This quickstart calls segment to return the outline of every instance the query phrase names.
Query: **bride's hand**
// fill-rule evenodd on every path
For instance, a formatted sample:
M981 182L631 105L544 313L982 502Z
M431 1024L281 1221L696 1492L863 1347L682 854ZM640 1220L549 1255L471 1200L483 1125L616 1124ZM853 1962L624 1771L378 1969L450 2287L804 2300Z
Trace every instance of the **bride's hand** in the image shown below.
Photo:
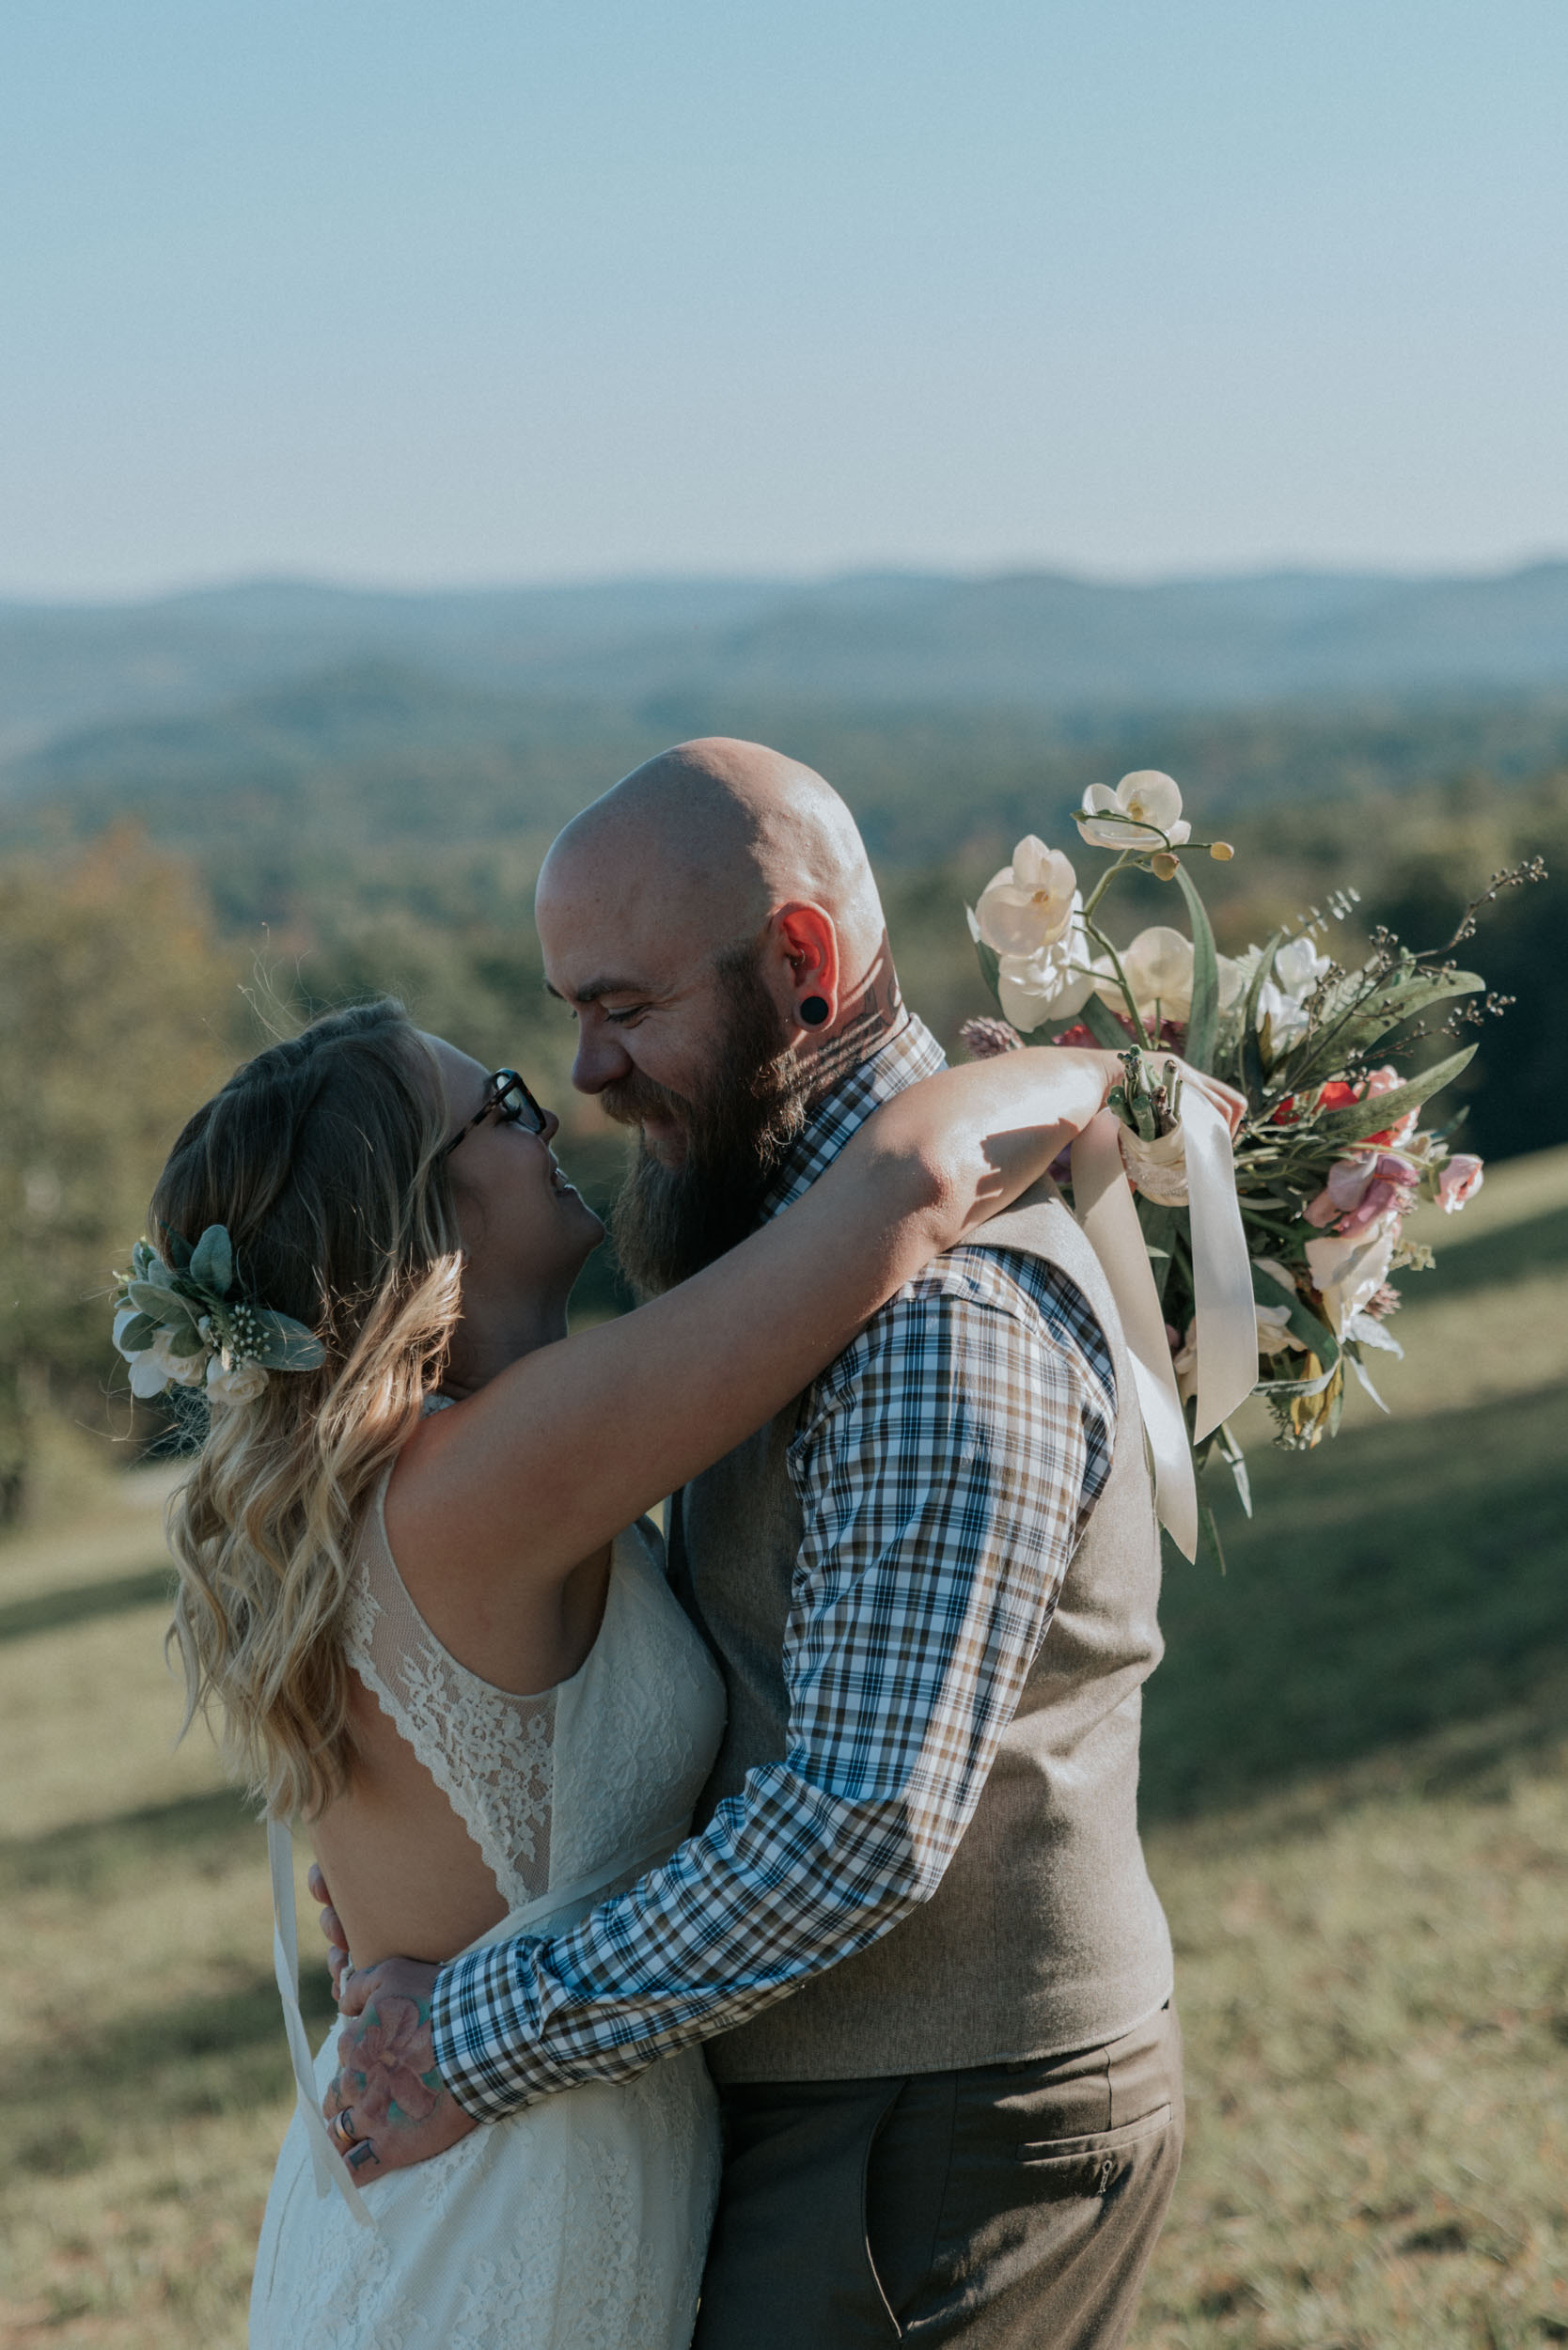
M314 1900L322 1906L318 1921L321 1933L328 1943L328 1964L335 2001L341 2007L345 1980L352 1969L347 1937L319 1863L312 1862L307 1874L307 1887Z
M321 2103L333 2142L360 2186L389 2171L412 2166L448 2149L478 2125L447 2092L435 2066L431 2003L438 1967L397 1957L344 1977L339 2000L345 2025L337 2039L338 2070Z

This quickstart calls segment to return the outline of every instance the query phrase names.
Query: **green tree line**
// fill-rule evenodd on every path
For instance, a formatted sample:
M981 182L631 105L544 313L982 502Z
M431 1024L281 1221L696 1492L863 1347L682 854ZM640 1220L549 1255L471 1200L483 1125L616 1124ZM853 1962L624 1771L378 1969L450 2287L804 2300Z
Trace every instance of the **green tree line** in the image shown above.
M530 905L541 839L532 832L448 847L437 839L339 838L329 869L279 892L266 919L237 909L222 837L184 856L123 825L9 857L0 870L0 1518L24 1509L35 1432L50 1411L139 1447L158 1431L157 1413L133 1411L108 1341L110 1277L143 1229L148 1194L184 1118L265 1035L255 1010L259 993L283 1004L290 1018L387 990L401 995L421 1022L492 1063L516 1062L564 1117L563 1152L591 1197L608 1198L621 1145L570 1087L572 1019L545 995ZM1357 961L1372 921L1389 921L1415 946L1437 944L1497 870L1544 854L1551 878L1494 906L1459 957L1518 1003L1502 1022L1488 1022L1466 1102L1469 1146L1497 1157L1568 1139L1568 1005L1560 942L1568 933L1568 771L1524 782L1473 774L1437 788L1377 788L1326 801L1286 791L1231 822L1236 859L1202 869L1221 946L1233 951L1352 885L1362 896L1354 920L1326 933L1331 952ZM951 1049L964 1018L989 1009L963 917L999 853L994 838L922 862L878 853L895 951L907 996ZM1063 774L1017 797L1017 822L1074 851L1072 778ZM612 1266L600 1259L586 1277L583 1303L604 1311L622 1302ZM1180 923L1178 894L1148 882L1140 918ZM1203 814L1202 777L1184 775L1190 810Z

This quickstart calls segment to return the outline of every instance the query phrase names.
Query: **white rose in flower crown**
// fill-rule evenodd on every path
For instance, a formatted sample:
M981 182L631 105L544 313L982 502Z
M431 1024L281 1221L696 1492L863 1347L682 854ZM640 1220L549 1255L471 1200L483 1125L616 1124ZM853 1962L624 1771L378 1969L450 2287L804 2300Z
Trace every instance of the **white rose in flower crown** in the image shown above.
M1160 1018L1184 1023L1190 1015L1194 968L1194 951L1190 940L1168 926L1152 926L1138 933L1120 958L1141 1021L1152 1021L1157 1004ZM1099 981L1098 993L1110 1009L1124 1015L1127 1005L1113 969Z
M1027 956L1001 955L998 962L997 989L1003 1017L1026 1036L1044 1023L1069 1019L1083 1008L1097 983L1088 938L1075 919L1067 934L1037 954Z
M1084 795L1084 814L1075 817L1081 836L1090 845L1117 851L1128 848L1160 850L1185 842L1190 838L1190 824L1182 818L1182 793L1173 778L1158 771L1137 771L1124 776L1114 791L1104 785L1090 785Z
M1307 1242L1305 1251L1314 1288L1321 1293L1329 1325L1337 1338L1344 1338L1349 1324L1373 1298L1388 1277L1400 1232L1401 1215L1391 1209L1374 1222L1350 1234L1325 1234Z
M1078 904L1074 869L1068 858L1032 835L1017 843L1011 863L998 871L980 895L976 909L977 934L998 954L1032 957L1065 937Z
M169 1385L191 1386L202 1384L207 1358L204 1351L182 1355L172 1353L171 1342L176 1333L167 1327L159 1327L148 1348L123 1356L129 1366L131 1392L143 1401L161 1395ZM114 1332L117 1346L127 1323L134 1317L135 1308L125 1308L116 1315Z
M209 1361L206 1373L206 1390L210 1400L233 1404L248 1402L262 1392L268 1384L268 1374L264 1367L253 1362L238 1362L226 1369L220 1356L214 1355Z

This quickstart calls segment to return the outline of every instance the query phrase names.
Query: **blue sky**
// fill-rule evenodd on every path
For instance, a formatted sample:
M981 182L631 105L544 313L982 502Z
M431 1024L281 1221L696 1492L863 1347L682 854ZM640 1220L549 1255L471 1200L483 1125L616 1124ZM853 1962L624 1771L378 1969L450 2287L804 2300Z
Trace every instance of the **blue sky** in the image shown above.
M260 572L415 584L671 572L818 572L863 563L1048 564L1125 576L1281 561L1484 567L1568 548L1568 10L1560 0L12 0L0 18L0 595L113 595Z

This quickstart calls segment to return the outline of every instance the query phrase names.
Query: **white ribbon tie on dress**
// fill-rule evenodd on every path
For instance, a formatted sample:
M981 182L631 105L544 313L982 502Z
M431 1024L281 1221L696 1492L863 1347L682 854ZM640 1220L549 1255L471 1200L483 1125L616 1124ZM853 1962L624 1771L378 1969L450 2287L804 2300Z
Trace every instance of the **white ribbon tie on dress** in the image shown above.
M311 2054L300 2007L297 1926L292 1849L288 1825L269 1816L267 1833L274 1922L274 1948L275 1979L282 2002L292 2067L298 2092L298 2107L308 2138L318 2196L340 2193L353 2218L359 2225L373 2225L370 2215L331 2138L321 2111Z
M309 2141L318 2197L340 2194L353 2218L360 2225L374 2226L373 2217L335 2145L321 2109L321 2098L300 2005L297 1923L291 1838L287 1825L269 1816L267 1837L273 1897L274 1975L282 2003L299 2107ZM467 1947L474 1950L533 1931L609 1891L614 1885L639 1877L666 1860L690 1831L688 1816L638 1839L637 1847L516 1909Z
M1198 1502L1191 1450L1160 1302L1120 1147L1117 1118L1105 1109L1072 1145L1072 1175L1075 1213L1099 1259L1120 1313L1152 1458L1157 1517L1186 1558L1197 1556ZM1257 1328L1248 1253L1236 1194L1230 1133L1214 1104L1191 1084L1183 1090L1180 1122L1184 1139L1192 1248L1198 1386L1195 1442L1211 1434L1251 1393L1257 1378Z

